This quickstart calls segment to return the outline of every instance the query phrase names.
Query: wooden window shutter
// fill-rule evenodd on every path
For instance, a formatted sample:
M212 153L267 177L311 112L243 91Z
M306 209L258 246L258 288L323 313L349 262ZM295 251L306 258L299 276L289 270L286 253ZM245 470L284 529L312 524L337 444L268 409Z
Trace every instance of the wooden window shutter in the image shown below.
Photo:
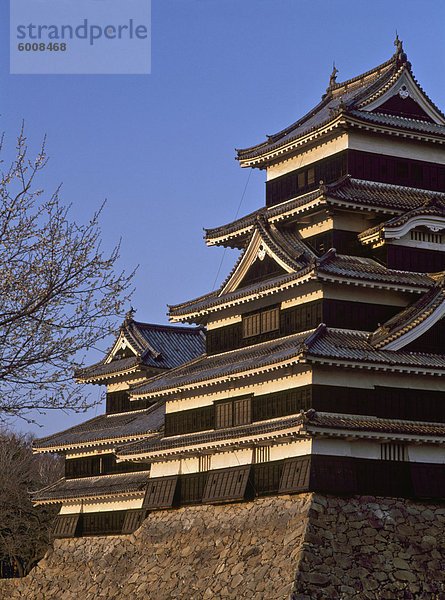
M75 514L73 515L58 515L56 518L54 527L53 534L55 538L63 538L74 537L76 530L77 525L79 520L80 514Z
M268 310L261 313L261 332L264 333L275 330L279 329L279 308L273 308L275 309Z
M124 522L122 528L122 534L128 534L132 533L141 526L142 523L146 516L147 512L145 509L137 509L135 510L128 510L125 515Z
M280 482L279 493L305 491L309 489L311 460L310 456L302 456L285 460Z
M154 478L148 482L147 488L142 507L151 509L158 508L170 508L173 504L178 479L178 475L164 477Z
M224 402L216 404L216 422L215 426L218 428L228 427L232 426L232 419L233 405L232 400L228 402Z
M233 407L233 425L240 425L247 424L251 422L251 398L245 398L238 400L234 400Z
M242 500L245 495L251 467L250 465L246 465L240 467L221 469L211 472L209 472L204 492L202 501L208 503L232 500Z
M261 313L256 313L258 314L251 315L244 317L243 322L243 337L249 337L261 334Z

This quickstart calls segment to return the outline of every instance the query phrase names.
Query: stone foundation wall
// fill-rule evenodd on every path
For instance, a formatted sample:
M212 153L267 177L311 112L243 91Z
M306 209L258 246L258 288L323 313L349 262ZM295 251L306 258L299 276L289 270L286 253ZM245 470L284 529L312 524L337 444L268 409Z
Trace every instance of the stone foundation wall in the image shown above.
M292 595L297 600L329 599L362 600L404 599L445 600L445 504L411 502L407 500L367 497L342 498L317 494L303 494L258 499L253 502L215 506L207 505L184 507L176 510L153 512L134 535L59 540L34 570L23 580L0 580L0 599L17 600L168 600L252 599L259 600L286 600Z

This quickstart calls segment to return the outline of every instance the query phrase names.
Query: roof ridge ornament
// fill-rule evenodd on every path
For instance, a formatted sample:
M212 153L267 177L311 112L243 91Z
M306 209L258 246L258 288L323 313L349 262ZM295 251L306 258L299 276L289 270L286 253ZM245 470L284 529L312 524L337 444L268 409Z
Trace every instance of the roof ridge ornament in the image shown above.
M401 41L399 37L396 29L396 37L394 41L394 46L396 46L395 58L398 65L400 65L404 63L407 63L407 56L403 49L403 44L402 39Z
M137 310L132 307L134 306L130 306L130 308L126 314L125 317L125 323L127 323L133 320L136 311Z
M333 62L333 69L331 74L330 77L328 90L332 89L333 86L337 83L336 78L337 73L339 72L335 65L335 59Z

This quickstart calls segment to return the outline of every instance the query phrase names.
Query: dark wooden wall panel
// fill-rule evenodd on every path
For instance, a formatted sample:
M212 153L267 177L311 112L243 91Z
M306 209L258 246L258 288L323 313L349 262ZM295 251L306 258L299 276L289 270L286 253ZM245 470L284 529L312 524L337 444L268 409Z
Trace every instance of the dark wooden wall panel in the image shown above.
M136 463L128 461L121 462L117 462L114 454L103 454L105 455L85 457L74 459L65 459L65 475L67 479L74 478L78 478L101 475L123 473L127 473L148 470L150 466L146 463Z
M418 497L433 498L445 498L445 464L434 464L410 463L411 475L413 487L414 495Z
M445 270L445 252L404 246L393 245L383 246L382 251L375 253L389 268L414 272L433 273Z
M345 494L355 493L357 488L356 474L352 458L347 457L337 456L334 457L322 455L313 455L311 464L310 485L311 490L322 491L328 491L332 493Z

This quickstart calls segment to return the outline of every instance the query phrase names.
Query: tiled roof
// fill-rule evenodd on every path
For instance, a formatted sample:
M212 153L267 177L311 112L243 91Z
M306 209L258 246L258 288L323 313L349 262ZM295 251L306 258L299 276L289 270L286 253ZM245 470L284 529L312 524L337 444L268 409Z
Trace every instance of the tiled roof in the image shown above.
M399 67L395 54L389 61L362 75L341 83L336 83L328 88L327 92L323 97L321 102L308 113L291 125L271 136L264 142L255 146L238 150L238 160L259 156L316 129L333 118L333 114L343 106L352 105L386 84L396 72Z
M286 213L290 212L299 207L303 206L320 197L323 193L319 188L313 191L302 195L295 198L270 207L263 207L239 219L215 228L205 229L205 238L209 241L245 230L248 230L240 234L243 240L250 235L253 229L254 224L258 216L265 216L270 223L283 219L279 218ZM239 247L242 242L237 240L232 246Z
M123 372L137 367L159 369L167 369L174 368L202 354L205 350L205 334L201 328L180 327L171 325L157 325L138 322L131 319L126 319L121 328L120 332L137 352L137 356L110 360L111 354L98 363L80 370L76 372L76 378L82 381L87 381L115 373Z
M331 257L326 260L320 259L317 269L317 273L321 275L328 275L369 281L381 282L403 286L416 287L423 289L427 289L434 285L434 280L426 274L389 269L374 260L370 258L344 255L339 255L332 253Z
M362 109L381 96L395 84L404 73L409 73L423 98L440 119L445 117L425 93L415 79L405 53L398 42L397 52L388 61L369 71L352 79L338 83L333 78L320 103L299 120L272 136L267 136L267 140L257 145L238 150L237 159L241 161L256 160L257 165L264 158L282 148L292 149L293 142L318 131L324 126L330 125L335 126L334 120L340 115L353 124L349 116L379 125L423 133L443 136L445 132L445 126L432 124L426 121L377 113L366 112Z
M299 345L307 337L308 333L300 333L217 355L205 356L179 368L162 374L134 388L132 393L134 397L148 396L152 393L213 379L227 376L257 368L263 367L284 361L295 356L300 352Z
M426 201L423 205L396 216L376 226L370 228L359 234L358 237L364 244L374 240L382 240L385 236L384 231L400 227L412 219L419 217L438 217L442 219L445 218L445 194L443 198L439 197Z
M202 300L202 297L179 304L175 305L169 305L169 317L178 317L192 313L196 313L234 301L250 295L253 293L260 293L298 279L303 275L305 270L310 271L309 267L297 273L290 273L272 278L264 282L254 283L250 285L239 288L232 292L219 296L219 290L207 295Z
M161 401L144 410L140 410L126 413L110 414L103 414L66 430L34 441L33 446L37 449L70 447L76 445L107 440L129 439L143 436L156 431L164 424L165 403Z
M348 362L386 365L390 367L404 367L415 370L445 370L445 354L426 354L399 350L395 351L376 349L370 342L370 334L366 332L329 328L321 325L319 333L315 338L312 343L308 344L308 348L304 355L307 359L314 358L328 359L329 362Z
M426 202L436 200L445 201L445 194L441 192L437 192L404 186L360 180L348 176L335 184L330 184L326 185L326 196L330 199L339 200L368 207L380 207L389 209L395 211L406 211L423 206Z
M377 348L383 347L394 340L399 338L420 325L430 316L442 306L445 301L445 292L442 279L440 282L415 302L386 322L373 333L370 339L371 344Z
M223 442L226 440L239 439L245 437L250 437L287 429L298 425L303 422L303 416L300 414L268 422L259 422L237 427L214 430L202 433L143 440L139 442L127 445L118 451L118 456L129 456L142 455L148 452L154 452L178 448L188 447L215 442Z
M300 271L272 278L264 282L254 283L248 286L242 287L223 295L218 295L221 291L216 291L203 297L180 304L169 307L169 316L177 318L188 315L196 315L203 311L207 311L241 299L255 293L260 294L268 290L282 286L298 280L306 275L311 273L320 279L337 278L387 285L398 289L406 287L425 291L434 285L434 280L426 274L389 269L369 258L342 255L338 255L333 251L331 251L319 259L312 258Z
M445 424L438 424L392 419L387 419L369 416L343 415L329 413L313 412L308 418L303 429L309 433L317 431L319 428L324 429L335 429L370 432L383 433L403 434L419 436L423 435L430 436L445 437Z
M442 136L445 136L445 126L443 125L406 117L375 112L370 112L362 110L352 110L347 113L357 118L378 124L425 133Z
M140 471L140 472L79 478L80 479L62 479L55 483L33 494L33 502L56 502L64 500L97 497L141 492L145 490L149 477L149 472Z
M327 359L328 363L334 361L374 364L418 370L422 369L438 371L445 370L445 355L413 353L404 351L379 350L371 344L371 333L367 332L330 328L321 323L316 330L295 334L244 348L209 356L205 356L179 368L150 379L145 383L133 388L132 396L136 398L149 396L155 393L174 390L192 385L204 384L209 381L227 377L289 361L300 361L315 359Z
M270 207L264 207L237 220L215 228L205 230L205 237L209 242L237 247L241 247L252 234L255 222L259 215L265 217L270 223L281 222L294 218L293 211L306 205L319 198L324 200L327 205L331 204L344 203L362 206L364 208L380 208L396 214L395 219L402 213L416 209L423 209L426 205L445 204L445 193L391 184L368 181L353 178L348 175L334 183L324 185L314 191Z

